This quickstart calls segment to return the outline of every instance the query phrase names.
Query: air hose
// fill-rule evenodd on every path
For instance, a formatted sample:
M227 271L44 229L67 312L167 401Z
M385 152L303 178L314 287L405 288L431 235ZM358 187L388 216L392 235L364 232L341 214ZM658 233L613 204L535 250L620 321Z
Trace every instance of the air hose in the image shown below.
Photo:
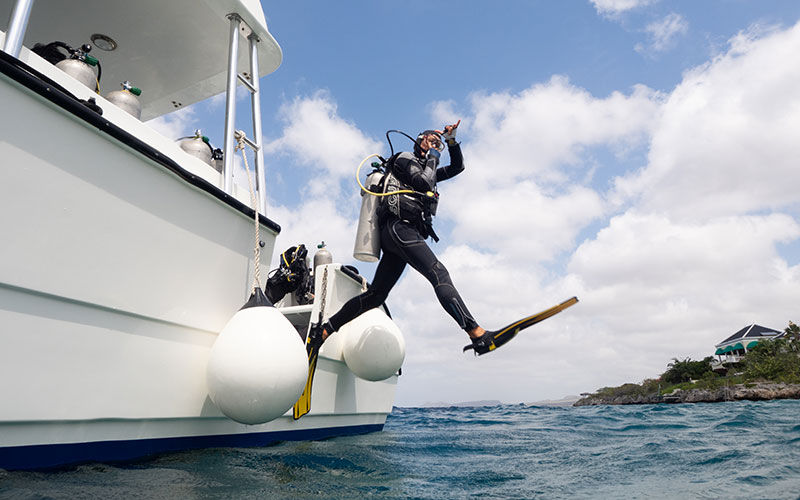
M371 158L375 157L384 160L377 154L371 154L362 160L356 172L356 179L362 191L376 197L380 197L398 194L409 194L422 197L435 198L435 193L431 191L424 193L412 190L399 190L382 193L376 193L371 191L364 186L360 179L360 172L365 163Z

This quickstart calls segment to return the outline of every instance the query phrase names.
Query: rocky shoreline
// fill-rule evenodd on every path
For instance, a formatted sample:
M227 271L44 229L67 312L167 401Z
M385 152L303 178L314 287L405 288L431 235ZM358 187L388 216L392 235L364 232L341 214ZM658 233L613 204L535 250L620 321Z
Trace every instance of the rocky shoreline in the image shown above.
M641 404L719 402L729 401L748 400L800 399L800 384L768 383L749 383L733 385L713 390L703 389L676 390L670 394L662 395L627 395L611 398L604 398L593 396L587 396L575 402L573 406L618 405Z

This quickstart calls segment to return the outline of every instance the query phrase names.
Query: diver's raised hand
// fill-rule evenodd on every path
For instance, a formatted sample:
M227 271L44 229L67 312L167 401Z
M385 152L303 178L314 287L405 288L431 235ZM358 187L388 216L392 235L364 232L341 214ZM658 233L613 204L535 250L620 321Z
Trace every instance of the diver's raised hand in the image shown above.
M460 124L460 118L457 123L450 125L444 126L444 131L442 134L442 136L449 146L455 145L456 141L455 140L457 128Z

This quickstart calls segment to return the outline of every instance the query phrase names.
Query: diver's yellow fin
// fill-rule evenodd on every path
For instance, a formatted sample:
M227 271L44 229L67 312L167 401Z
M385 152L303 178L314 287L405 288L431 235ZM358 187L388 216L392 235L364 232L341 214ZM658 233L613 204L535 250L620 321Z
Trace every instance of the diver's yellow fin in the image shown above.
M293 410L293 418L296 420L302 417L310 411L311 403L311 392L318 356L318 349L313 354L312 352L313 358L309 358L308 378L302 394L298 400L294 405Z
M488 331L479 339L474 339L473 343L464 347L462 351L473 349L476 355L481 355L494 350L508 342L512 339L522 330L553 316L577 303L578 301L577 297L573 297L561 303L546 310L524 318L514 322L496 331Z
M309 412L311 407L311 394L314 376L317 364L320 349L322 344L321 337L321 333L315 331L316 325L312 325L312 328L307 337L306 347L309 361L307 381L302 394L293 407L293 418L297 420Z

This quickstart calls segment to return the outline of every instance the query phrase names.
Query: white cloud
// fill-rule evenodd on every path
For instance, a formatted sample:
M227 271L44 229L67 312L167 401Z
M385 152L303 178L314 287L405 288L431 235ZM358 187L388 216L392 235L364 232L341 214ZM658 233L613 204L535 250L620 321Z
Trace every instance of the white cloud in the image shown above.
M795 55L800 48L800 24L757 40L741 34L732 41L731 50L705 65L688 72L664 105L662 118L654 129L648 167L617 180L618 194L641 204L643 209L691 219L751 213L755 211L781 209L797 202L798 180L796 158L800 157L800 146L795 133L800 125L800 64Z
M282 118L286 125L282 136L268 143L265 148L265 154L280 154L289 155L298 165L309 168L314 172L323 176L315 175L309 185L311 192L319 194L336 188L338 181L346 177L353 177L360 161L370 154L380 150L381 144L369 138L354 125L338 115L337 104L326 91L317 91L314 95L303 98L299 97L281 107Z
M660 21L656 21L647 25L644 30L650 40L647 45L637 44L635 50L643 54L649 54L663 52L674 46L676 37L680 35L685 35L688 31L688 22L680 15L676 13L671 13Z
M605 203L599 193L577 183L585 181L588 162L584 153L588 147L604 146L620 155L645 143L651 125L659 114L661 96L644 87L637 87L628 95L616 92L605 98L596 98L584 90L573 86L562 77L555 77L545 84L536 85L516 95L506 94L474 95L471 102L472 113L465 117L465 161L467 170L458 177L441 185L442 201L440 216L456 223L452 241L500 252L508 258L527 256L529 261L538 263L551 260L574 245L577 233L590 222L604 215ZM459 196L468 203L459 202Z
M167 138L176 139L187 136L193 135L196 128L198 120L196 109L197 103L153 119L146 122L146 124Z
M301 243L306 245L311 258L317 250L317 245L323 240L336 262L347 263L352 262L352 253L355 240L355 221L352 217L352 210L342 210L340 205L334 198L312 197L295 207L277 206L272 206L269 216L281 224L282 230L276 241L275 251L272 257L270 270L279 266L279 254L287 248Z
M695 223L676 223L663 216L629 212L613 219L607 227L598 233L597 238L580 246L571 259L567 278L580 288L582 308L574 314L585 319L592 332L611 338L617 347L627 346L630 352L617 351L613 358L620 364L628 363L649 368L649 376L662 372L665 363L673 356L699 359L710 354L713 345L743 326L755 322L778 328L786 325L800 289L800 266L789 267L776 253L776 244L800 237L800 225L789 216L777 214L767 216L731 217ZM639 377L648 376L648 372L638 372ZM629 378L636 381L633 371Z
M599 14L608 15L615 15L640 7L646 6L656 2L659 0L590 0Z
M306 244L312 256L317 244L323 239L338 262L351 264L357 218L361 199L355 177L356 166L368 155L380 150L380 144L369 138L353 124L339 116L337 104L327 92L319 91L310 96L297 98L281 107L280 114L285 125L282 135L265 145L265 155L269 156L270 174L275 178L288 178L286 183L302 186L298 193L299 202L292 206L283 206L270 200L270 217L281 223L283 230L276 244L276 252L300 243ZM281 157L289 159L290 166L279 170L274 167ZM272 268L277 265L277 257L273 257ZM282 184L276 184L273 189L279 188Z
M565 182L569 177L569 170L563 167L583 164L581 154L584 148L597 145L607 145L621 153L647 139L649 128L659 113L660 96L646 86L636 86L628 96L617 91L605 98L596 98L583 89L571 85L565 77L555 76L547 83L535 85L515 95L506 93L473 95L471 104L473 116L469 117L469 163L480 182L491 185L510 184L520 179L533 178L540 184Z

